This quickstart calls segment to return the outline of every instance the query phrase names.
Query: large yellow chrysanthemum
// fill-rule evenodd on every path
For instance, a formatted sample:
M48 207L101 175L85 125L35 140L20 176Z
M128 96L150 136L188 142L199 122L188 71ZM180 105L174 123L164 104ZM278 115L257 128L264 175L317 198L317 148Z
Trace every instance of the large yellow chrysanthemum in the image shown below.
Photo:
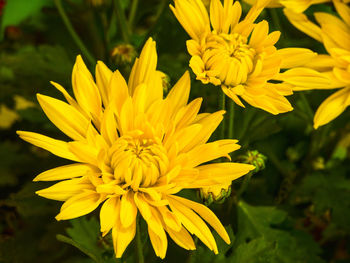
M219 0L212 0L210 4L210 17L201 0L174 0L176 7L170 6L178 20L192 39L187 41L187 49L191 56L190 65L198 80L216 85L221 85L223 92L239 105L245 107L238 96L239 96L254 107L260 108L273 114L277 114L293 110L285 96L292 94L292 83L282 83L288 80L293 82L297 78L298 85L307 86L312 86L314 82L321 82L328 81L314 70L302 68L297 68L297 76L294 68L280 75L280 68L292 68L301 66L317 54L308 49L300 48L288 48L277 50L274 45L280 37L280 32L276 31L269 34L269 27L267 21L262 21L257 24L253 23L270 0L258 0L242 21L240 21L242 10L239 1L225 0L223 6Z
M58 83L52 83L64 96L68 103L44 95L38 94L38 100L46 115L58 128L73 140L68 142L54 139L33 132L17 131L21 138L58 156L77 162L49 170L37 176L33 181L44 181L65 180L50 187L37 192L40 196L64 202L56 219L61 220L76 218L91 212L103 203L100 214L101 230L105 236L112 228L112 234L116 257L121 257L125 249L135 236L136 226L136 217L139 212L148 224L148 233L156 254L161 258L165 257L167 249L167 234L180 246L189 250L195 249L195 245L189 232L195 235L212 250L217 253L217 245L210 230L203 220L213 227L226 242L231 242L224 228L213 212L203 205L174 195L183 189L213 186L233 180L245 174L255 167L249 165L230 162L200 165L220 157L229 157L228 153L240 148L236 140L222 140L206 143L223 118L223 110L212 114L204 113L198 114L202 100L198 98L187 104L190 90L190 78L187 71L163 100L162 74L156 70L157 58L155 42L149 39L145 45L139 59L136 60L127 83L118 71L112 72L102 62L98 62L96 69L96 83L79 55L73 70L72 81L75 100Z
M311 59L307 66L317 70L329 78L331 81L329 85L317 85L308 88L302 87L295 88L295 90L318 89L333 89L342 88L326 99L320 106L316 112L314 119L314 127L317 128L330 122L342 113L350 104L350 7L338 0L334 0L335 7L339 15L342 19L330 14L321 12L314 13L317 22L319 23L320 27L313 23L303 14L294 13L285 9L285 14L293 25L305 33L324 44L324 46L329 55L321 54Z

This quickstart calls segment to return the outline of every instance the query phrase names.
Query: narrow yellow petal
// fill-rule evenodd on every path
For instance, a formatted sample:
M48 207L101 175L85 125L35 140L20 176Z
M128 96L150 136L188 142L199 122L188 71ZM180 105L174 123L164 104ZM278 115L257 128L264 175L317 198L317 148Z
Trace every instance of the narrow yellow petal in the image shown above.
M196 235L209 249L213 250L216 255L218 253L217 246L214 238L212 234L207 226L200 217L196 214L190 209L178 201L170 197L168 197L171 210L172 210L189 232Z
M61 101L41 94L37 94L37 98L42 108L47 116L59 129L70 137L75 140L80 140L84 138L89 124L89 120L84 117L81 113L72 106L71 106L66 103Z
M68 143L63 141L54 139L37 133L22 131L17 131L17 133L20 137L22 139L36 146L44 149L60 157L71 160L80 162L80 159L78 157L69 150Z
M90 116L91 116L97 126L99 126L99 119L102 112L102 103L100 93L97 86L92 78L91 74L82 60L81 56L77 56L75 65L73 69L72 80L73 91L76 99L77 99L78 103L83 110Z
M314 128L316 129L319 127L328 123L340 115L350 104L350 87L346 87L336 92L326 99L320 106L317 110L314 117Z
M302 66L307 63L312 59L316 57L317 53L305 48L285 48L277 50L277 54L282 57L282 61L281 68L290 68Z
M215 230L222 238L227 244L230 244L230 239L225 229L219 220L216 216L210 209L203 205L192 201L187 199L176 196L173 195L172 197L184 205L192 209L204 219L208 224L212 226Z
M290 22L297 28L306 34L320 42L324 42L322 40L322 32L320 28L315 24L308 20L308 19L305 14L296 13L288 9L283 9L284 13Z
M161 236L161 237L155 233L152 229L153 228L148 227L148 232L152 245L157 256L161 258L162 259L164 259L166 255L167 247L168 243L167 242L167 238L164 229L161 227L163 233L165 234Z
M56 220L66 220L76 218L87 214L91 212L97 208L99 204L103 201L103 199L100 194L95 193L97 192L87 190L82 193L77 195L73 196L69 199L62 205L60 213L56 216Z
M110 102L114 103L115 106L118 114L119 114L121 110L124 103L129 96L129 93L127 84L124 78L117 69L111 77L108 88L110 96Z
M136 219L137 213L137 209L136 205L134 201L134 194L131 190L124 194L121 199L120 216L120 221L123 227L127 228L133 224Z
M179 109L187 104L189 96L190 90L190 75L188 71L186 71L183 75L177 82L168 94L166 100L167 100L169 105L171 105L172 111L172 113L176 113Z
M40 174L33 179L33 181L53 181L60 180L69 179L86 175L88 173L95 170L93 167L86 164L72 164L68 165L62 166L48 170Z
M93 186L87 178L86 177L84 178L76 178L69 180L67 180L57 183L50 187L37 191L36 194L43 197L50 199L61 201L65 201L73 196L75 196L79 194L88 189L93 189Z
M166 226L166 231L174 242L185 249L190 250L195 250L196 248L196 247L193 240L191 236L188 232L184 227L183 228L182 226L180 231L175 231L167 227Z
M101 232L105 235L109 232L116 223L117 218L119 217L120 205L120 198L118 197L112 197L108 199L107 199L102 206L100 212L100 218Z
M136 219L128 228L124 228L118 220L117 219L117 223L115 225L112 230L112 234L114 250L116 255L116 258L121 258L125 250L133 239L134 239L136 232ZM117 211L115 212L118 214L121 212Z
M108 105L110 96L109 91L109 82L111 78L113 73L102 61L98 61L96 67L96 83L99 90L100 91L102 100L105 107Z

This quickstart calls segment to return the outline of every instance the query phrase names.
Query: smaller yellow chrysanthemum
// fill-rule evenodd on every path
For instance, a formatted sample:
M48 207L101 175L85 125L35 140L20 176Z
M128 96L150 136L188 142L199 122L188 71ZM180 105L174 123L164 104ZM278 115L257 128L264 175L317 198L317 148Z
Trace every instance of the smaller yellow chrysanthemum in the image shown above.
M167 234L180 246L188 250L195 250L195 244L191 235L195 235L215 253L219 253L216 242L205 221L221 236L226 243L230 243L230 239L225 229L212 211L205 206L177 195L182 189L198 189L220 185L230 182L254 169L252 165L231 162L207 164L209 161L222 157L229 157L229 153L240 148L236 140L220 140L206 143L223 118L224 110L211 114L199 112L202 100L198 98L188 103L190 88L190 77L187 71L163 99L163 74L156 70L157 62L156 43L150 38L142 50L140 58L136 59L127 83L118 70L112 72L102 62L98 62L96 68L96 82L79 55L73 69L72 82L73 90L76 100L70 96L64 88L56 83L52 83L64 96L68 103L44 95L38 94L39 103L50 120L63 132L72 139L67 142L54 139L32 132L17 131L21 138L58 156L76 162L40 173L33 181L61 181L50 187L36 192L41 196L55 200L64 201L60 213L56 216L56 220L67 220L88 214L102 204L100 214L101 232L105 235L111 230L116 257L120 258L135 235L138 212L147 223L150 240L157 256L165 258L168 244Z
M289 9L294 12L301 13L305 11L307 9L312 5L324 3L333 1L331 0L271 0L267 6L269 8L275 8L284 7ZM252 5L257 1L255 0L245 0L243 1L249 4ZM350 2L349 0L344 0L344 2Z
M220 0L210 0L210 16L201 0L175 0L175 7L170 7L180 23L192 39L187 41L187 49L191 56L190 65L198 80L201 80L204 84L209 83L216 85L221 85L223 92L239 105L245 107L239 98L239 96L254 107L260 108L273 114L277 114L293 110L285 96L292 94L293 84L304 86L311 86L316 82L329 81L312 69L298 68L280 74L280 68L289 68L300 67L317 54L308 49L300 48L288 48L277 50L275 44L280 36L280 31L269 33L268 21L262 21L257 24L253 23L270 0L258 0L242 21L240 21L242 10L240 2L231 0L225 0L223 6Z
M316 129L320 126L327 124L341 114L350 104L350 7L338 0L334 0L335 7L339 15L342 19L330 14L322 12L314 13L315 18L320 26L313 23L303 14L298 14L285 9L284 12L291 23L300 30L322 43L329 54L329 55L322 54L310 59L306 66L317 70L330 79L329 85L316 85L308 88L302 87L293 88L295 90L318 89L333 89L342 88L326 99L320 106L316 112L314 119L314 128Z

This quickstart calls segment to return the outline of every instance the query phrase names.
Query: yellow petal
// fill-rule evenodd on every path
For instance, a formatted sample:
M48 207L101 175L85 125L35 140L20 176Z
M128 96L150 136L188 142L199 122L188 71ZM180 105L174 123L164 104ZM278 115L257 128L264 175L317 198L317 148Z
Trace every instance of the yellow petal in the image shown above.
M312 59L316 57L317 53L305 48L285 48L277 50L277 54L282 57L282 61L281 68L289 68L302 66L307 63Z
M108 199L107 199L102 206L100 212L100 217L101 233L102 231L105 236L115 224L120 212L120 198L118 197L112 197Z
M84 178L77 178L60 182L53 185L53 186L37 191L36 194L43 197L50 199L61 201L65 201L73 196L75 196L79 194L88 189L93 189L93 187L88 179L86 177Z
M189 232L196 235L209 249L213 250L216 255L218 253L217 246L214 238L212 234L207 226L200 217L187 207L173 198L169 197L169 202L171 210L172 210Z
M292 11L288 9L283 9L284 13L290 22L297 28L306 34L320 42L324 42L322 40L322 32L320 28L316 25L310 21L308 19L305 14L299 14Z
M225 229L219 220L216 216L210 209L203 205L189 200L187 199L176 196L171 197L175 199L184 205L192 209L204 219L208 224L212 226L215 230L222 238L227 244L230 244L230 239Z
M172 109L172 112L175 113L182 107L186 105L189 97L190 89L190 75L188 71L186 71L183 75L177 82L168 94L166 99L168 103Z
M348 26L350 26L350 7L344 3L338 0L333 0L334 5L337 11L337 12Z
M184 227L181 227L181 230L177 232L167 227L165 228L170 237L172 238L174 242L185 249L190 250L195 250L196 248L196 247L191 236L188 232Z
M121 110L124 103L129 96L129 94L128 87L124 78L117 69L111 77L111 79L109 83L109 88L108 88L110 96L110 102L114 103L115 106L118 114L119 114Z
M229 157L228 153L232 152L239 149L240 147L237 143L236 145L237 140L220 140L210 143L203 144L196 147L187 153L188 161L182 165L189 167L195 167L203 163L214 160L221 157Z
M210 30L209 17L206 8L201 0L195 0L191 1L187 0L174 0L175 6L174 8L171 4L170 7L177 19L186 31L193 39L198 40L203 33Z
M149 226L148 228L148 232L152 245L157 256L161 258L162 259L164 259L166 255L167 247L168 243L167 242L167 238L163 228L161 228L164 234L161 237L154 232Z
M61 101L41 94L37 94L38 100L42 108L47 116L59 129L70 137L75 140L80 140L84 138L89 124L89 120L84 117L81 113L72 106L71 106L66 103Z
M118 220L117 221L112 230L112 234L114 250L116 255L116 258L121 258L125 250L132 240L134 239L136 231L136 219L128 228L124 228ZM119 211L116 211L117 214L119 214Z
M317 110L315 114L314 121L314 128L316 129L320 126L324 125L328 123L340 115L350 104L350 87L346 87L336 92L326 99L320 106Z
M83 193L76 195L73 196L69 199L62 205L60 213L55 217L57 221L61 220L64 220L76 218L87 214L91 212L97 208L98 206L103 200L100 195L93 191L84 191Z
M86 175L88 173L94 170L91 166L84 164L72 164L68 165L62 166L48 170L40 174L33 179L33 181L51 181L69 179Z
M72 76L72 83L74 95L82 109L90 116L91 116L97 126L99 125L99 119L102 112L102 103L100 94L98 89L89 71L83 61L81 56L77 56L75 65L74 66Z
M314 70L306 68L292 68L280 74L279 75L276 79L280 80L293 85L297 87L302 87L305 89L317 89L328 88L330 84L330 79L326 76Z
M129 191L121 197L120 217L120 221L123 227L127 228L133 224L136 219L137 213L137 209L136 205L134 201L134 195L132 191L131 190Z
M101 123L101 134L107 143L111 146L115 141L118 137L117 127L117 123L113 110L112 111L111 107L107 107L104 112L103 115Z
M78 157L69 150L68 143L66 142L54 139L37 133L22 131L17 131L17 133L20 137L22 139L36 146L44 149L60 157L79 162L80 160Z
M98 149L82 141L74 141L68 143L69 150L83 162L97 166L98 166L98 161L97 163L98 155Z
M249 45L253 47L254 48L258 48L261 44L267 37L269 29L268 22L264 20L263 20L256 25L252 33L249 43Z
M109 82L111 78L113 73L112 72L102 61L98 61L96 67L96 82L97 86L100 91L102 100L105 107L107 107L109 100L110 95L109 92Z

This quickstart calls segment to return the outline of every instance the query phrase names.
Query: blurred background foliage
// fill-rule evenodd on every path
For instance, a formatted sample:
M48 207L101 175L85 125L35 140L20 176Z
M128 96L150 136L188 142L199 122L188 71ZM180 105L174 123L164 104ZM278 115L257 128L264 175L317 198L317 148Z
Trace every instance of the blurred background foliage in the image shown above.
M65 139L43 114L36 101L36 92L58 97L62 96L48 83L53 80L71 91L71 71L76 55L81 53L90 70L94 71L95 61L102 60L113 70L118 69L127 77L132 64L146 39L151 35L157 42L158 58L158 69L166 73L164 80L165 92L188 68L189 57L184 43L188 37L169 10L167 0L30 0L0 0L0 189L0 262L115 262L110 235L102 238L99 231L98 212L69 222L56 222L54 217L59 211L60 203L35 196L35 191L50 185L46 183L32 183L34 176L47 169L62 165L65 161L19 140L15 130L28 130L42 133L60 139ZM189 253L170 242L165 262L183 262L286 263L320 263L324 262L341 263L350 262L350 168L349 164L350 136L350 110L346 111L334 121L316 130L312 129L312 120L315 109L329 95L330 91L310 91L289 96L295 111L275 116L249 106L244 109L235 106L235 114L233 138L239 139L242 148L232 156L234 161L254 162L260 166L260 171L234 182L231 191L225 192L220 200L204 200L223 222L231 236L232 243L228 246L221 239L217 238L220 254L216 256L199 242L197 250ZM319 53L325 53L322 46L290 25L280 9L265 9L259 19L269 20L271 30L279 30L283 33L277 47L308 47ZM192 76L191 98L204 97L202 111L212 112L218 109L218 98L221 93L220 88L202 84ZM146 234L146 226L144 222L141 226L146 262L161 262L155 256ZM332 4L313 5L306 11L310 14L318 10L334 13ZM136 262L135 247L133 243L127 250L122 262ZM200 201L200 194L189 191L180 194ZM249 7L243 3L244 11Z

